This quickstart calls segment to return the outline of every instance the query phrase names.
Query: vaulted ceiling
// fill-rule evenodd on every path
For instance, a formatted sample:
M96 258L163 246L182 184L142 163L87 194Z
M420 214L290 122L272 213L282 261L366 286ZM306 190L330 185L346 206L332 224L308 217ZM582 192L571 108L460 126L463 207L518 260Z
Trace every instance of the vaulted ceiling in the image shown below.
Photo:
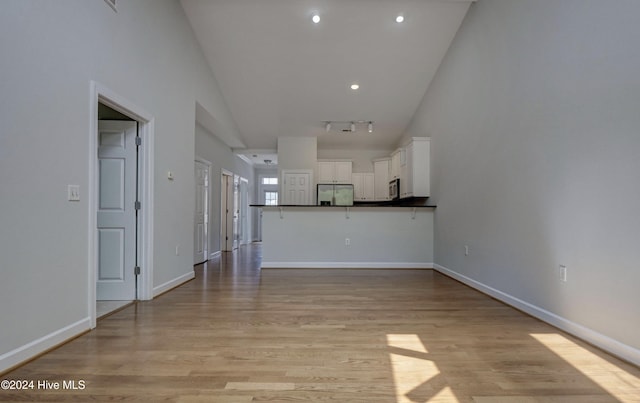
M448 0L181 0L182 5L221 89L224 98L242 136L239 140L252 150L275 150L278 136L316 136L320 149L390 149L395 146L410 122L463 19L472 1ZM356 122L356 132L350 132L350 121ZM369 133L367 123L358 123L373 121L373 132ZM321 18L317 24L311 20L315 13ZM398 15L405 17L403 23L395 22ZM334 122L327 133L326 121ZM352 90L351 84L358 84L360 89Z

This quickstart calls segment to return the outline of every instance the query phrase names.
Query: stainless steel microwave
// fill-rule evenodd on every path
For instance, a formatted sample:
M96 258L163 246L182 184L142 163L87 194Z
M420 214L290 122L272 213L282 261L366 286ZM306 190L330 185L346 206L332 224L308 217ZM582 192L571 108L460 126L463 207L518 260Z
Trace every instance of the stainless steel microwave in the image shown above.
M389 199L394 200L399 198L400 194L400 179L398 178L391 181L390 180L389 187Z

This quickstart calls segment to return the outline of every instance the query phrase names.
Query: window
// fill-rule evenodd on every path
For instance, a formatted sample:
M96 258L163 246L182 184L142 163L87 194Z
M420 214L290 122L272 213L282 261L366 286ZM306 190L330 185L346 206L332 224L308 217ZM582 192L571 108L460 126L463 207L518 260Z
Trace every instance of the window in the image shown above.
M278 205L278 192L276 191L266 191L264 192L265 200L265 205Z
M262 180L262 184L265 185L277 185L278 183L278 178L276 177L263 177Z

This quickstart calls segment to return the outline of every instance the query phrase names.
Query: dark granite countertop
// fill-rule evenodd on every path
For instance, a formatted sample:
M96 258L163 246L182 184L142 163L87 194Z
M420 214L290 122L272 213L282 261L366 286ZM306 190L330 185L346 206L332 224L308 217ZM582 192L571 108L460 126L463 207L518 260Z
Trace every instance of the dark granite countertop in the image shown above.
M290 207L335 208L358 207L394 207L417 208L436 208L436 205L428 204L428 198L424 197L415 197L409 198L386 201L375 201L369 202L355 201L353 205L349 206L331 206L309 205L275 205L253 204L249 205L252 207L272 207L276 208L281 207Z

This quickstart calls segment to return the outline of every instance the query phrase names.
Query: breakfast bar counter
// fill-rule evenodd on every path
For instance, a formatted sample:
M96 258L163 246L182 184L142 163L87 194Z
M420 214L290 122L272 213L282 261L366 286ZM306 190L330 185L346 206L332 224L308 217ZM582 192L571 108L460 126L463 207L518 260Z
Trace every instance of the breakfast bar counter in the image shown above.
M435 206L422 205L418 206L368 205L341 206L287 205L274 206L252 205L262 209L262 268L433 268L433 222Z

